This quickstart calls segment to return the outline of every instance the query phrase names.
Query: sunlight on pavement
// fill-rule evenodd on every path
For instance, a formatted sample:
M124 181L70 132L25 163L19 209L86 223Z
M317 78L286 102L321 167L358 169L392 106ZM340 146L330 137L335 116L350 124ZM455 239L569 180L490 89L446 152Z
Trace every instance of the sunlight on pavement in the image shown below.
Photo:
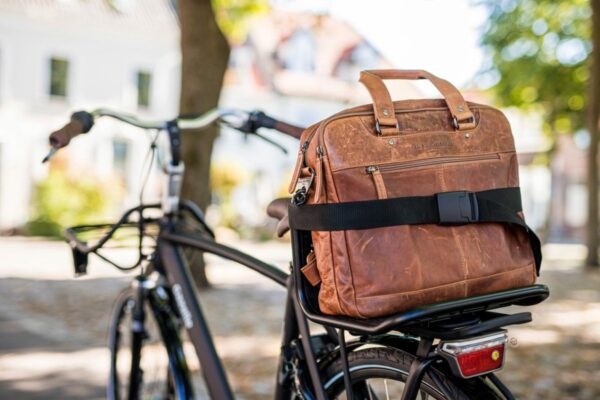
M73 388L68 388L66 384L70 382L86 382L86 386L103 387L108 376L109 354L105 348L94 348L79 351L65 352L44 351L2 355L0 357L0 382L7 382L13 390L24 392L45 392L51 390L56 390L57 387L66 394L69 391L72 396L85 395L83 389ZM66 385L62 390L60 384ZM57 374L58 369L61 373Z

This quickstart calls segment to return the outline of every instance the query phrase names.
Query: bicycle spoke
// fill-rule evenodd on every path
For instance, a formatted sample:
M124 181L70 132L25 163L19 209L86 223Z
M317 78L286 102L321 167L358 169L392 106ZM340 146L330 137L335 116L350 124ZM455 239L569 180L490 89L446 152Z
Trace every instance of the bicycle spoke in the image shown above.
M373 395L372 389L370 385L367 382L367 391L369 398L369 400L374 400Z
M386 400L389 400L389 392L387 383L387 379L384 379L384 384L386 396Z

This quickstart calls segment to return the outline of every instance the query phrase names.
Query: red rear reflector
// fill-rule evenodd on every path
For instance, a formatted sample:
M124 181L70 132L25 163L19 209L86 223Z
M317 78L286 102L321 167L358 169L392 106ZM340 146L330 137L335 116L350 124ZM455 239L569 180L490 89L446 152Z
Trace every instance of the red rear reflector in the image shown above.
M454 341L442 341L438 346L436 352L446 360L451 368L454 374L464 378L468 378L488 373L502 368L504 362L505 344L507 340L507 336L505 331L499 331L488 335Z
M504 344L470 353L461 354L456 357L462 374L465 377L475 376L501 368L503 364L504 354Z

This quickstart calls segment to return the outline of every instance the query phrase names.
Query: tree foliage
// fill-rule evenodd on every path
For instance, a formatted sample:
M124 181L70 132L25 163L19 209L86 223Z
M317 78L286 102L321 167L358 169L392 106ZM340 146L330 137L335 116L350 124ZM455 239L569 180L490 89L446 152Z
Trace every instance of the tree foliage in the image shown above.
M516 106L526 110L534 109L542 112L544 119L544 129L546 133L572 133L585 128L586 86L589 74L589 57L591 50L591 8L588 0L482 0L477 3L487 7L489 18L483 32L482 41L488 57L481 77L491 83L498 102L503 106Z
M269 4L268 0L212 0L213 8L215 11L217 23L221 29L231 42L236 43L242 42L246 36L250 19L255 16L265 13L269 10Z

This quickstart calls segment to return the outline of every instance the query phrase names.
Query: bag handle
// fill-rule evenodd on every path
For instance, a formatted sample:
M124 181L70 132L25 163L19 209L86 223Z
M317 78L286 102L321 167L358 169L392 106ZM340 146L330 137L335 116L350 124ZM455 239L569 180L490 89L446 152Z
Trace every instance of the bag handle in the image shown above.
M400 133L397 119L396 120L392 99L383 81L387 79L402 79L409 80L428 79L438 90L443 96L452 116L454 128L458 130L472 129L476 125L474 116L460 92L449 82L423 70L366 70L361 72L359 81L366 87L370 94L373 101L373 106L375 115L376 129L377 133L383 136L399 135Z

